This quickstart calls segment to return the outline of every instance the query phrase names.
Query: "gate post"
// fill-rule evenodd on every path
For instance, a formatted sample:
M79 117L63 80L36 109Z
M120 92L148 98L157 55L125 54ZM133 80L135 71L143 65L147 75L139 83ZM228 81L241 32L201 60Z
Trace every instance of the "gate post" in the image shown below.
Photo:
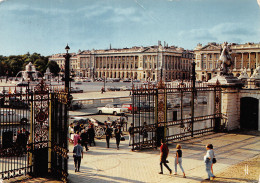
M191 106L192 104L191 109L192 109L191 112L191 137L193 137L193 133L194 129L193 130L194 126L194 106L195 92L196 92L195 89L196 76L195 67L196 63L194 62L192 62L192 97L191 104L192 102Z
M214 88L214 120L212 128L213 128L215 132L219 132L219 131L221 127L221 115L220 117L221 113L221 92L220 83L218 82L216 82L216 86Z
M167 101L166 94L165 84L164 84L162 80L161 80L158 85L158 92L157 107L157 114L158 114L157 118L158 122L157 133L157 144L158 146L160 142L162 139L165 143L166 137L166 118L166 108L167 102L164 101ZM161 126L162 123L164 123L164 126Z

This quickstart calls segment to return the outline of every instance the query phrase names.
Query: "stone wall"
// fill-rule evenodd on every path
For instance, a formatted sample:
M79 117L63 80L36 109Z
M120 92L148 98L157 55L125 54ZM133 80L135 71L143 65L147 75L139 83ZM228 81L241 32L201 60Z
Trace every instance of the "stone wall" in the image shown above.
M230 87L226 88L223 88L222 97L222 103L221 110L222 108L222 113L227 116L227 130L232 130L241 128L240 127L240 99L244 97L250 97L258 99L259 103L258 112L258 131L260 131L260 90L258 89L241 89Z

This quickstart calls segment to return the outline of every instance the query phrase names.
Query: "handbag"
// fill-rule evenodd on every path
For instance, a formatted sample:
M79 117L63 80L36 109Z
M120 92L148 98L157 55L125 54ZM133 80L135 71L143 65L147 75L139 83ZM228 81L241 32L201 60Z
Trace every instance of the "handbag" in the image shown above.
M217 161L216 158L213 158L212 161L214 165Z
M126 138L122 137L121 136L120 141L125 141L125 139Z

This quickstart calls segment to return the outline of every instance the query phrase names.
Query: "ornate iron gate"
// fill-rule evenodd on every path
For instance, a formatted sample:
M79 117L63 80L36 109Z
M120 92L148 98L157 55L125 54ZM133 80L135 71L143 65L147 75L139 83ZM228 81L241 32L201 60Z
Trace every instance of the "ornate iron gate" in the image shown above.
M67 156L68 150L67 136L68 130L67 132L68 126L68 121L67 115L68 117L67 111L68 105L67 107L68 99L68 94L64 92L60 91L57 91L51 95L52 106L51 107L51 132L50 130L51 136L51 162L50 169L52 173L52 175L58 179L62 180L67 182L68 170L67 159L68 161L68 154Z
M55 91L51 93L49 87L42 80L42 82L30 89L30 87L22 88L18 92L15 87L10 87L9 92L0 96L1 100L0 121L0 147L1 145L0 156L1 165L0 168L0 179L9 179L18 176L29 174L36 176L40 176L51 175L60 180L67 181L68 170L67 169L68 150L67 143L67 102L68 95L64 92L59 92ZM10 99L14 98L14 102Z
M133 104L135 111L133 114L133 120L135 137L132 145L132 149L155 148L159 146L162 139L168 142L183 139L210 132L214 130L218 130L222 124L221 123L222 114L221 113L221 88L218 84L210 86L202 83L196 83L195 88L192 82L168 83L159 82L158 85L147 84L145 85L135 86L132 91L133 93ZM218 128L215 127L218 122Z

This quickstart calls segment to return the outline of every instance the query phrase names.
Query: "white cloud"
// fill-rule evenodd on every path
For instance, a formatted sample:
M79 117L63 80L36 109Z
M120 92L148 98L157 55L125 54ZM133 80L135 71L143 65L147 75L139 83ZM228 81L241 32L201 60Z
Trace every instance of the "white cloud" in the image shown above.
M0 0L0 4L1 3L7 0Z
M260 34L259 30L256 29L258 28L252 29L254 28L251 29L247 27L240 23L223 23L207 28L192 29L187 31L181 31L178 35L182 38L193 40L204 41L212 42L210 41L219 42L225 41L234 42L247 42L252 39L256 38Z

